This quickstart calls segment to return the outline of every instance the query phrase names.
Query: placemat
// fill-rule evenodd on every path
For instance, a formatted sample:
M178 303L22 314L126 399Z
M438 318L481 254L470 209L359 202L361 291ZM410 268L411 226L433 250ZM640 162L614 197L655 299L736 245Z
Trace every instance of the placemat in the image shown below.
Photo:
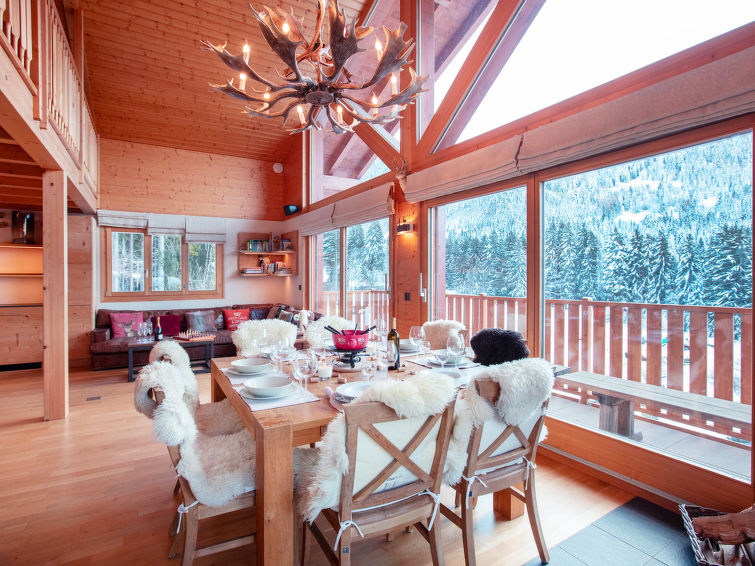
M284 407L318 401L320 400L316 395L297 386L294 393L284 397L273 399L251 399L240 395L243 400L247 403L252 411L258 411Z

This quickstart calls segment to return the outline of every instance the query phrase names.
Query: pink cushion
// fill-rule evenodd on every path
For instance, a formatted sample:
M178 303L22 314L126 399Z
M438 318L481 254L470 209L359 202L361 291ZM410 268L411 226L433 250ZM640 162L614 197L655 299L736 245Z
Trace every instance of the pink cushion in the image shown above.
M180 333L181 315L160 315L160 322L161 328L164 336L175 336ZM158 316L153 316L151 320L154 328L156 328Z
M129 313L110 313L112 333L114 338L136 336L137 334L138 325L143 322L143 316L142 312L133 312Z
M249 309L237 309L239 310L224 309L223 312L226 328L232 331L236 330L241 322L249 320L250 313Z

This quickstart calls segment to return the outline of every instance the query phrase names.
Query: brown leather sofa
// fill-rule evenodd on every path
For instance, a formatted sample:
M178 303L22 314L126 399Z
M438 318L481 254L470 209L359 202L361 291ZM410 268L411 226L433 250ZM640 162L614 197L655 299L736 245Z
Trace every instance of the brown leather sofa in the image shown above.
M120 310L100 309L97 313L90 348L92 369L96 370L128 367L128 344L135 337L117 338L112 338L110 312L136 312L132 309L119 311ZM275 304L246 304L240 305L201 308L158 310L142 310L144 321L153 316L163 316L169 314L183 314L190 311L205 310L214 310L216 324L214 353L215 357L236 356L236 350L231 338L231 331L226 329L223 314L223 309L235 309L250 308L250 319L276 318L280 310L287 306ZM186 350L192 360L204 359L204 346L187 346ZM149 351L135 351L134 356L134 365L142 365L148 363ZM186 330L186 318L182 316L181 323L181 331Z

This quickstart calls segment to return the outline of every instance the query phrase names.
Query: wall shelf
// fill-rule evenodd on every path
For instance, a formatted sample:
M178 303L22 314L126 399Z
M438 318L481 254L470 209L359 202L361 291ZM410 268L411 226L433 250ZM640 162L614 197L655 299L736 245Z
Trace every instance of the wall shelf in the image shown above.
M298 257L296 249L274 250L264 251L247 249L248 240L255 240L257 245L261 244L271 247L278 247L273 244L278 243L285 239L290 241L292 245L298 244L298 230L281 234L265 233L239 233L238 238L238 272L241 277L289 277L297 274L297 265ZM274 263L285 264L286 273L244 273L245 269L260 267L261 258L269 260L262 265Z

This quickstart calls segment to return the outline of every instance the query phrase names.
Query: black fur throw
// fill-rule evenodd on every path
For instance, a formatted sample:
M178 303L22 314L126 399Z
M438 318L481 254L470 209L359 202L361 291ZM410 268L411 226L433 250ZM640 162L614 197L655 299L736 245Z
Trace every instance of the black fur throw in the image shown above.
M480 331L471 338L470 344L475 354L474 361L486 366L494 365L526 358L531 354L526 345L526 341L522 334L516 331L496 328L488 328Z

